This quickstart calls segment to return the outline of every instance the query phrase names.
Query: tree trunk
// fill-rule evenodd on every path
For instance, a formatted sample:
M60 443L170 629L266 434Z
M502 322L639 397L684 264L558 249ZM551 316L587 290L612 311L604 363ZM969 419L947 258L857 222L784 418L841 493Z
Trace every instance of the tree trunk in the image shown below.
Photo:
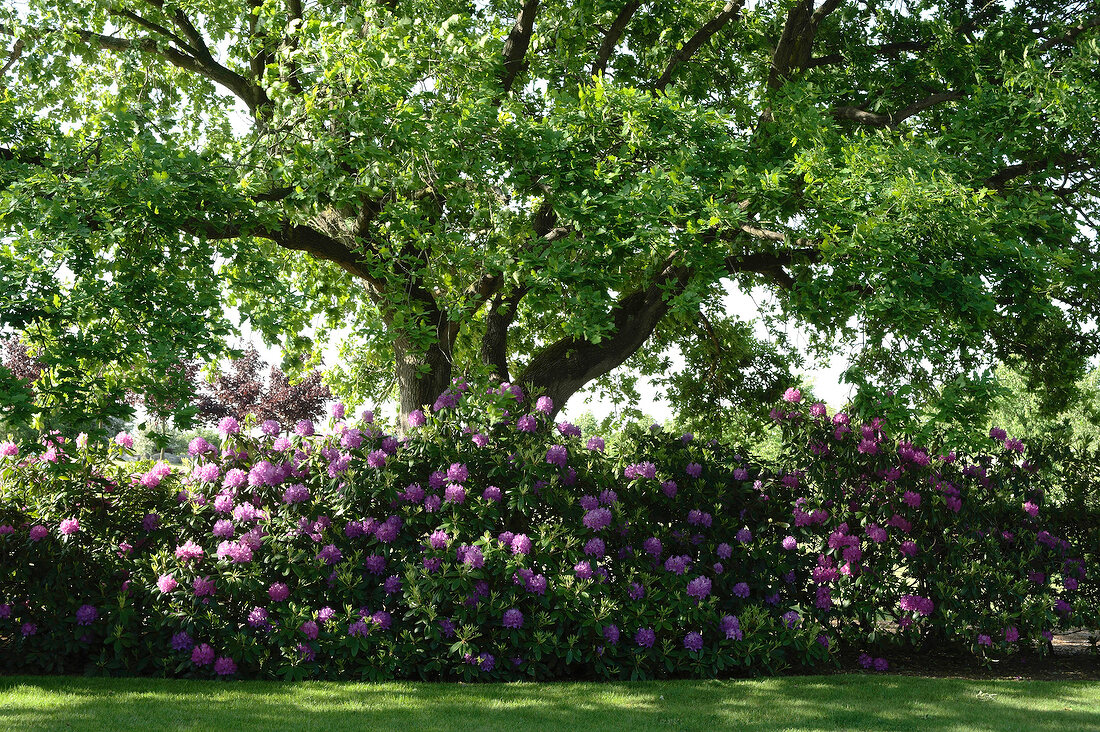
M415 348L404 338L399 338L394 342L395 356L395 371L399 392L400 426L402 430L408 428L407 417L413 410L429 408L450 384L452 375L452 363L448 340L436 342L424 352Z

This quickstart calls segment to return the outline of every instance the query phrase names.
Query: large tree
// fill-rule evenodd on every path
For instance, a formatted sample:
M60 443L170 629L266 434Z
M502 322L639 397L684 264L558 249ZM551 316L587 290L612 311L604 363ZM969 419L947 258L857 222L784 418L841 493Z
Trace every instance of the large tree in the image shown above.
M1100 145L1100 3L1033 0L855 2L851 0L670 1L246 0L28 0L0 16L7 51L0 102L0 230L8 238L0 260L0 318L62 351L73 338L92 360L126 375L155 372L176 357L216 352L228 329L222 309L228 304L292 354L314 346L301 332L320 315L346 338L347 378L398 390L402 413L432 402L458 373L487 372L551 396L557 404L624 364L667 376L666 350L679 345L688 365L668 382L699 403L724 388L767 383L784 361L721 303L727 285L772 288L779 318L809 326L814 348L854 342L865 378L931 385L999 361L1026 365L1036 384L1069 385L1098 346L1090 325L1100 303L1095 233Z

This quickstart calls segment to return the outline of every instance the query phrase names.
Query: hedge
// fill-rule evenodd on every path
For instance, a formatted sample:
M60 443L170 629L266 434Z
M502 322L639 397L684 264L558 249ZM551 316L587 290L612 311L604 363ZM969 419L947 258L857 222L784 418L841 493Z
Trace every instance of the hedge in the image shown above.
M772 416L783 429L782 455L766 465L744 449L656 431L619 435L613 447L567 423L553 424L549 399L528 400L515 386L476 390L458 382L426 413L414 412L405 436L390 434L367 412L352 420L338 404L326 425L222 422L220 446L196 438L184 467L128 461L129 435L98 443L53 433L34 445L0 444L0 667L3 671L240 678L605 679L765 674L857 664L883 671L897 651L949 646L989 659L1030 648L1043 652L1057 628L1097 625L1097 610L1077 598L1095 591L1095 572L1047 515L1047 473L1027 461L1027 447L994 429L985 455L937 454L894 435L882 420L858 421L789 392Z

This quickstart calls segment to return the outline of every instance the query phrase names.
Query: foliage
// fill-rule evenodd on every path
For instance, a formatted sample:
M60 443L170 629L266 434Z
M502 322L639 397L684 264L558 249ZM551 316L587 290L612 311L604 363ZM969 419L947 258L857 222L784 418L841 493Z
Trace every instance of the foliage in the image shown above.
M1005 391L993 404L992 422L1029 441L1046 441L1085 447L1092 449L1100 448L1100 369L1094 369L1074 385L1075 397L1069 401L1066 409L1052 414L1042 408L1041 400L1028 391L1025 376L1007 367L997 369L997 380Z
M524 401L518 388L470 389L460 382L447 391L438 410L400 441L364 417L346 421L340 407L323 435L303 421L289 434L270 424L258 435L225 419L222 450L196 439L190 468L121 462L127 438L81 446L54 434L38 446L5 444L0 469L0 654L4 670L281 678L617 679L774 673L860 661L880 669L891 652L948 643L987 658L1010 654L1061 626L1097 626L1096 606L1078 601L1095 593L1097 569L1065 538L1051 484L1061 478L1024 459L1022 443L997 434L984 455L936 455L895 436L881 420L862 424L825 416L823 405L802 406L794 389L774 412L784 437L781 457L767 465L729 446L651 431L621 435L613 452L567 423L553 425L549 400Z
M288 369L319 349L306 326L323 320L317 339L342 339L346 361L333 377L345 393L380 398L398 390L403 414L435 400L456 373L514 380L563 402L589 383L629 394L623 365L666 380L674 403L702 407L715 396L746 404L779 384L795 353L781 326L792 321L811 328L811 351L856 346L855 369L867 382L929 394L1001 362L1026 363L1032 382L1057 407L1098 346L1096 240L1100 30L1095 2L932 3L746 2L464 2L444 1L149 3L132 0L32 0L0 9L0 36L9 48L0 110L0 324L29 334L48 370L55 408L107 409L121 390L186 392L187 382L159 379L175 363L224 355L230 305L269 342L286 347ZM723 302L727 287L770 292L772 337L760 340ZM683 373L665 374L670 348L684 356Z
M334 396L323 382L322 372L314 370L293 382L278 366L271 366L266 381L261 375L263 362L255 348L250 346L239 358L230 361L229 370L215 375L197 395L198 419L210 425L227 416L242 417L249 416L260 422L271 419L293 425L302 420L315 420L323 414L325 403Z

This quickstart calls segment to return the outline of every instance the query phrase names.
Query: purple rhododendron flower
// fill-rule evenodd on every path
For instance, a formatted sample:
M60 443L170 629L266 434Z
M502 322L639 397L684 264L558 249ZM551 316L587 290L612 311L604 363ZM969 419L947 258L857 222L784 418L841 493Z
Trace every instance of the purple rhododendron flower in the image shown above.
M235 674L237 671L237 667L233 659L226 657L219 657L215 662L214 669L216 674L220 676L226 676Z
M188 540L182 545L177 546L175 553L176 557L182 561L201 560L204 555L204 550L192 541Z
M276 582L271 585L268 590L268 594L271 600L275 602L281 602L286 600L289 596L289 590L286 584L280 582Z
M207 577L197 577L192 581L193 594L197 597L213 596L215 592L215 581Z
M250 612L247 618L247 622L250 627L257 628L266 626L269 614L265 607L255 607Z
M99 616L98 610L95 606L88 604L83 604L77 611L75 616L77 624L83 626L91 625Z
M192 662L198 666L203 666L208 665L214 661L215 653L213 649L209 644L204 643L194 647L192 651L191 658Z
M80 527L78 519L74 518L68 518L61 521L59 527L59 532L63 535L71 535L80 532Z
M337 564L342 558L342 552L333 544L326 545L317 555L316 559L327 565Z
M726 615L720 620L719 627L721 632L725 634L726 638L730 640L743 640L743 634L739 624L739 620L736 616L730 615Z
M485 562L483 553L479 547L471 545L462 545L456 551L457 560L469 566L475 568L483 567Z
M687 568L691 563L690 556L682 555L668 557L664 564L665 570L677 575L683 575Z
M934 609L934 602L930 599L912 595L904 595L899 600L898 606L902 611L909 612L913 612L925 616L931 615Z
M600 558L604 556L606 552L605 544L603 540L598 538L594 538L585 543L584 549L584 553L589 556Z
M581 437L582 433L579 427L568 422L562 422L557 425L558 432L563 436L568 437Z
M510 544L513 555L530 554L533 548L532 541L524 534L517 534L512 539Z
M640 628L636 633L634 638L637 646L647 648L651 648L655 642L655 632L649 628Z
M687 465L685 469L686 474L694 478L698 478L701 474L702 470L702 466L700 464L692 462Z
M702 650L703 644L703 639L701 634L692 630L686 634L684 638L683 644L686 649L693 652L698 652Z
M377 554L369 555L364 562L364 565L368 572L375 575L381 575L385 573L387 563L385 557Z
M546 463L556 465L564 468L567 464L568 455L566 447L561 445L552 445L547 451L545 457Z
M694 597L701 601L707 597L711 592L712 584L711 580L704 576L699 576L689 582L687 588L687 595Z
M181 631L174 634L170 641L171 648L177 652L190 650L195 645L190 635L185 632Z
M468 478L469 474L468 468L465 464L457 463L450 464L450 466L446 474L447 479L452 482L461 484Z
M502 619L503 627L513 629L518 629L522 628L524 622L524 618L521 611L513 608L506 611L505 612Z
M299 483L290 486L283 492L283 503L289 505L304 502L310 500L310 490L304 485Z
M599 531L610 525L612 518L610 510L601 507L587 511L583 519L583 524L590 529L595 531Z
M586 449L594 451L603 452L605 449L605 442L603 438L596 436L594 436L589 438L586 444Z
M740 598L747 598L751 592L748 584L744 582L739 582L732 588L732 594Z
M537 427L537 420L531 415L523 415L516 420L516 429L521 432L528 433L532 433L536 431Z

